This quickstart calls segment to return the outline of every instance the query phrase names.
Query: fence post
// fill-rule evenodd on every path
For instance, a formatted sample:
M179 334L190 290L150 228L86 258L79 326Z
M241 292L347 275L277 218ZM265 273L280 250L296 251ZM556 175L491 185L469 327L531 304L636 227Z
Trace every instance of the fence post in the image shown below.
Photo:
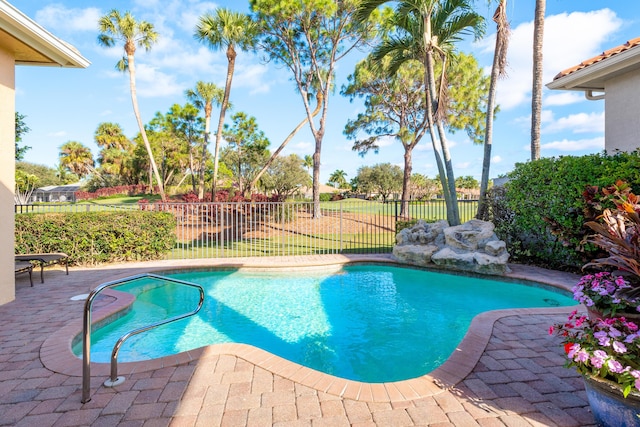
M343 251L343 200L340 200L340 214L339 218L340 218L339 224L340 224L339 228L340 248L340 253L344 252Z
M285 246L285 231L284 227L285 221L284 223L285 209L285 202L284 201L280 203L281 207L281 227L282 231L281 236L281 255L284 256Z

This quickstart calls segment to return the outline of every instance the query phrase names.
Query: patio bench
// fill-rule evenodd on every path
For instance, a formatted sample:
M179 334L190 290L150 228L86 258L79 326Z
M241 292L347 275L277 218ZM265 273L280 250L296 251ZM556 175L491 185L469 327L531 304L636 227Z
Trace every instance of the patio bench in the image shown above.
M44 278L43 273L44 267L56 264L64 264L66 270L66 274L69 275L68 268L68 255L64 253L44 253L38 254L35 253L31 254L23 254L15 255L15 262L22 261L34 262L40 266L41 272L41 283L44 283Z
M28 272L31 287L33 287L32 272L33 268L33 264L29 262L25 261L16 261L15 264L15 274L18 274Z

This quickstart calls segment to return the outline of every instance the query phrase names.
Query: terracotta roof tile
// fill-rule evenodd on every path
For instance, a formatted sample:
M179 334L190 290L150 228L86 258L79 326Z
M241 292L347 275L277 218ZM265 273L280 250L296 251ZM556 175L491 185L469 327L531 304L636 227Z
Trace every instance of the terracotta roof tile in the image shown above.
M602 61L610 57L623 52L640 45L640 37L628 40L625 44L606 50L601 54L594 57L586 60L577 65L564 70L557 74L554 78L554 80L558 79L579 70L587 67L594 64Z

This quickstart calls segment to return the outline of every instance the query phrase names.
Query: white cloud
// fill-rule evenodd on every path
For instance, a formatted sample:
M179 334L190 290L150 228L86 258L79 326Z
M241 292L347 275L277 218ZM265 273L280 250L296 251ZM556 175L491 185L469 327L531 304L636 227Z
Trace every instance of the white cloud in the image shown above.
M503 159L502 158L501 156L497 155L493 157L492 156L491 162L494 164L501 163Z
M561 92L554 92L547 94L543 101L543 106L561 106L573 104L585 101L586 99L582 92L559 91Z
M604 132L604 112L600 113L579 113L560 118L550 124L543 129L543 133L549 133L569 130L575 133Z
M47 136L54 137L63 137L67 135L67 132L65 131L58 131L56 132L52 132L47 134Z
M471 162L461 162L463 163L458 163L455 165L456 169L460 169L464 170L469 168L471 166Z
M622 27L622 21L611 9L602 9L598 11L563 13L546 17L545 21L543 62L544 60L543 83L549 83L560 72L602 52L604 44L610 44L610 36ZM533 21L520 24L512 30L508 53L507 77L499 82L497 90L498 102L502 110L508 110L530 101L530 94L532 82L532 55ZM495 39L493 35L476 45L485 52L492 52Z
M171 95L180 95L185 90L182 86L176 82L176 76L166 74L153 67L151 67L145 64L137 64L136 69L136 84L137 94L142 97L161 97Z
M44 27L50 30L61 31L96 31L97 27L97 23L101 15L101 11L97 8L93 8L79 9L81 8L68 9L59 4L51 4L38 11L35 16L35 20Z
M604 151L604 136L591 139L573 140L564 139L559 141L554 141L549 143L541 144L541 150L555 150L568 152L599 149Z

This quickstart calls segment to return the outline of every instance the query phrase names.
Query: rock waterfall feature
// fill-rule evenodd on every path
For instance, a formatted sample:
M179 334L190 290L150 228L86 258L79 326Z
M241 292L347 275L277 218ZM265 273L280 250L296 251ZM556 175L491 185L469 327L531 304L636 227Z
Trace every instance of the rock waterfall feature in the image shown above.
M505 242L498 239L494 232L494 224L489 222L474 219L458 226L449 226L448 222L443 220L430 224L421 219L412 227L403 229L396 237L396 244L393 249L393 255L397 260L410 264L425 266L434 264L452 270L461 270L485 274L500 275L509 271L507 264L509 257Z

